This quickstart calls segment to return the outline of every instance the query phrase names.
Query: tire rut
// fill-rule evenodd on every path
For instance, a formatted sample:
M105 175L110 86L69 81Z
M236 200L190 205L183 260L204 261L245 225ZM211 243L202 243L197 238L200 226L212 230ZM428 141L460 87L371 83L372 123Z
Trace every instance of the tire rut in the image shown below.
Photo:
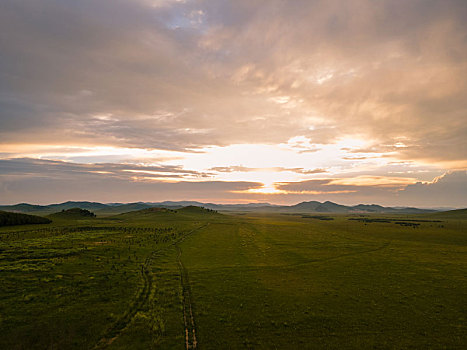
M193 312L190 283L189 281L187 269L186 269L181 260L181 256L182 252L180 247L176 244L177 254L177 260L180 272L180 279L182 290L182 301L185 332L185 341L186 349L196 349L198 345L196 335L196 330Z
M94 349L104 349L115 341L122 332L133 320L136 314L149 300L153 286L153 275L150 269L150 265L153 259L161 252L168 249L173 245L179 250L178 262L180 270L184 305L183 305L185 325L185 329L187 334L187 318L190 318L192 335L189 348L187 343L187 349L196 349L197 343L195 334L194 319L191 303L191 295L189 289L189 285L187 272L180 259L181 251L178 244L184 241L189 236L195 232L209 225L209 222L184 234L166 247L155 250L149 255L141 266L141 277L143 282L142 286L136 294L134 302L119 320L114 323L105 333L95 345ZM186 307L185 300L189 301Z
M177 251L177 263L179 267L180 273L180 280L182 291L182 302L184 323L185 333L185 343L186 349L196 349L198 346L198 342L196 336L196 328L195 323L192 303L191 288L188 276L188 272L181 259L182 252L179 243L181 243L188 237L195 232L209 225L208 223L189 232L177 241L173 243Z
M153 281L153 277L148 266L147 267L146 263L141 266L141 276L143 280L143 285L140 289L135 298L135 302L133 304L115 324L107 330L105 334L99 341L96 345L94 349L103 349L110 345L132 321L138 311L142 309L143 307L148 301L151 293Z

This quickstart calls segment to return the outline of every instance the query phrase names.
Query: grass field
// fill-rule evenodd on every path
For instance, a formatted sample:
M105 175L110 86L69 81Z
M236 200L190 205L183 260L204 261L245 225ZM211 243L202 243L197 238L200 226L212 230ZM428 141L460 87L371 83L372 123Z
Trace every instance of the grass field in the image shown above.
M462 349L467 347L467 221L463 215L385 216L365 216L366 220L359 216L329 215L234 214L224 215L191 207L175 211L151 209L103 218L56 218L52 224L0 227L0 349L184 349L188 348L217 349L253 348L258 349L368 349Z

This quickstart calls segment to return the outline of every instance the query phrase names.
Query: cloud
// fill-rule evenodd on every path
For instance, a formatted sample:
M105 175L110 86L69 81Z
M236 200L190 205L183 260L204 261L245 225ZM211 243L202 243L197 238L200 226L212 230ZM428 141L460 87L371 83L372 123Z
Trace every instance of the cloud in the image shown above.
M191 175L200 175L195 172L174 167L148 167L120 164L80 164L63 162L28 159L15 159L11 160L0 160L0 196L2 204L22 202L39 203L49 203L70 200L91 200L107 202L122 202L196 199L206 201L241 201L243 197L235 192L261 187L262 183L242 181L210 181L201 177L196 181L192 181Z
M382 204L396 206L441 207L467 207L467 171L458 171L448 172L429 181L423 182L415 182L415 178L379 176L370 176L366 175L343 178L316 179L297 182L276 183L275 187L280 191L284 191L289 196L300 198L311 197L315 200L333 200L341 203L354 204L358 202Z
M257 0L194 0L190 1L162 0L55 0L31 1L3 0L0 6L0 158L31 157L99 164L56 163L39 160L17 160L0 163L3 189L14 188L19 198L29 197L18 185L33 189L42 181L44 188L52 189L52 178L72 195L80 193L65 189L65 181L87 193L75 180L79 177L93 189L105 177L127 188L157 188L168 196L162 186L178 191L189 181L202 182L222 199L241 198L231 191L247 191L264 182L269 186L274 182L290 191L289 196L275 193L277 201L306 200L319 193L348 201L360 199L437 204L423 189L436 191L446 179L412 186L407 182L379 183L398 176L426 181L447 170L466 169L467 126L465 122L467 85L467 2L463 0L426 1L360 0ZM245 152L249 162L238 160L235 145L254 145L280 149L286 146L289 152L252 153ZM372 185L342 183L352 175ZM194 152L205 152L209 165L199 163ZM245 181L220 182L208 181L222 178L231 180L238 175ZM316 175L333 178L335 182L319 183ZM134 163L149 163L149 157L157 158L151 168ZM169 159L179 161L187 166L167 165ZM253 177L261 172L269 173L260 181ZM12 190L4 190L8 197L14 200Z
M467 171L458 171L448 172L441 176L437 177L432 182L419 182L409 185L399 192L399 196L405 203L412 203L412 205L429 206L436 202L438 206L448 206L467 207Z
M253 168L241 166L230 166L226 167L213 167L208 170L219 172L224 172L228 173L235 172L244 172L255 171L259 170L257 168Z
M294 204L301 201L316 200L324 201L329 200L344 204L375 203L386 205L409 205L426 207L439 206L466 206L467 171L449 172L430 181L416 183L415 178L398 176L356 175L347 178L341 177L319 178L304 181L288 182L277 182L270 186L257 181L218 181L208 173L204 173L169 165L149 166L130 164L81 164L68 162L23 158L21 159L0 159L0 196L3 204L22 202L43 203L71 200L89 200L107 202L156 201L169 200L197 200L209 202L256 202L254 201Z
M289 194L302 194L321 195L341 193L350 193L360 195L363 193L368 192L373 193L380 192L382 188L385 193L401 187L392 185L390 186L380 186L376 186L370 183L366 185L364 184L352 184L354 183L347 184L344 179L337 179L333 178L331 179L317 179L295 182L276 183L275 186L278 190L284 191Z
M62 178L65 176L69 176L73 177L85 174L106 174L106 176L128 179L134 174L149 174L162 177L167 176L183 179L209 177L208 173L184 169L180 166L167 165L155 166L147 166L131 164L112 163L90 164L82 164L60 161L25 158L17 158L15 159L0 159L0 167L1 171L0 176L37 176L53 178Z
M466 110L467 45L465 37L467 19L466 2L460 0L395 2L391 0L363 1L208 1L68 1L48 0L40 1L2 1L0 15L1 84L0 89L0 135L3 142L16 142L77 144L88 143L134 147L186 150L211 145L225 145L239 143L279 143L300 135L310 137L314 143L330 143L346 135L373 140L385 152L390 149L401 158L457 161L465 159L466 126L463 120ZM394 147L403 135L407 147Z
M321 173L325 173L327 170L320 168L311 169L297 168L276 167L262 168L256 168L241 166L229 166L225 167L213 167L208 170L222 173L243 172L291 172L301 174L309 175Z

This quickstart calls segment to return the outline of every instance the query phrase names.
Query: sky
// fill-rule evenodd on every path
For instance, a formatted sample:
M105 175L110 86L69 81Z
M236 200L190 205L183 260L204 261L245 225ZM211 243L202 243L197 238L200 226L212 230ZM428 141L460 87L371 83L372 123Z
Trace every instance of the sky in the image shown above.
M288 205L311 200L329 200L344 204L373 203L396 206L441 207L467 207L467 1L461 0L129 0L1 0L0 5L0 205L24 202L44 204L70 200L113 202L188 200L221 203L265 202Z

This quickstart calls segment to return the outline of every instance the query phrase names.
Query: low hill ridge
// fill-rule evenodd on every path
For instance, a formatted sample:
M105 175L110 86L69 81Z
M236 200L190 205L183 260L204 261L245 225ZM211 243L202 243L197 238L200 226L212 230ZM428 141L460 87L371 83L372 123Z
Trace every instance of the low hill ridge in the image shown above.
M150 208L164 208L176 210L186 207L202 207L208 209L219 211L271 212L288 213L396 213L416 214L437 212L437 210L424 209L405 207L386 207L375 204L360 204L353 206L348 206L339 204L329 201L322 202L316 201L306 201L293 205L274 205L267 203L227 204L204 203L192 201L180 201L148 202L118 203L102 204L104 203L82 201L80 202L69 201L60 204L40 205L34 205L26 203L22 203L13 205L0 206L0 210L24 213L34 213L46 215L54 213L60 210L67 210L73 208L80 208L95 212L98 216L105 216Z
M11 226L15 225L36 224L45 224L52 223L50 219L38 216L12 212L0 211L0 226Z
M433 213L429 214L430 217L438 218L443 219L467 219L467 208L463 208L465 209L458 209L441 212Z
M207 214L218 213L215 210L203 207L191 205L182 208L178 210L177 211L181 213L209 213Z
M50 218L69 219L80 219L95 218L96 216L94 213L86 209L76 208L71 208L69 209L64 209L60 212L59 212L49 215Z

